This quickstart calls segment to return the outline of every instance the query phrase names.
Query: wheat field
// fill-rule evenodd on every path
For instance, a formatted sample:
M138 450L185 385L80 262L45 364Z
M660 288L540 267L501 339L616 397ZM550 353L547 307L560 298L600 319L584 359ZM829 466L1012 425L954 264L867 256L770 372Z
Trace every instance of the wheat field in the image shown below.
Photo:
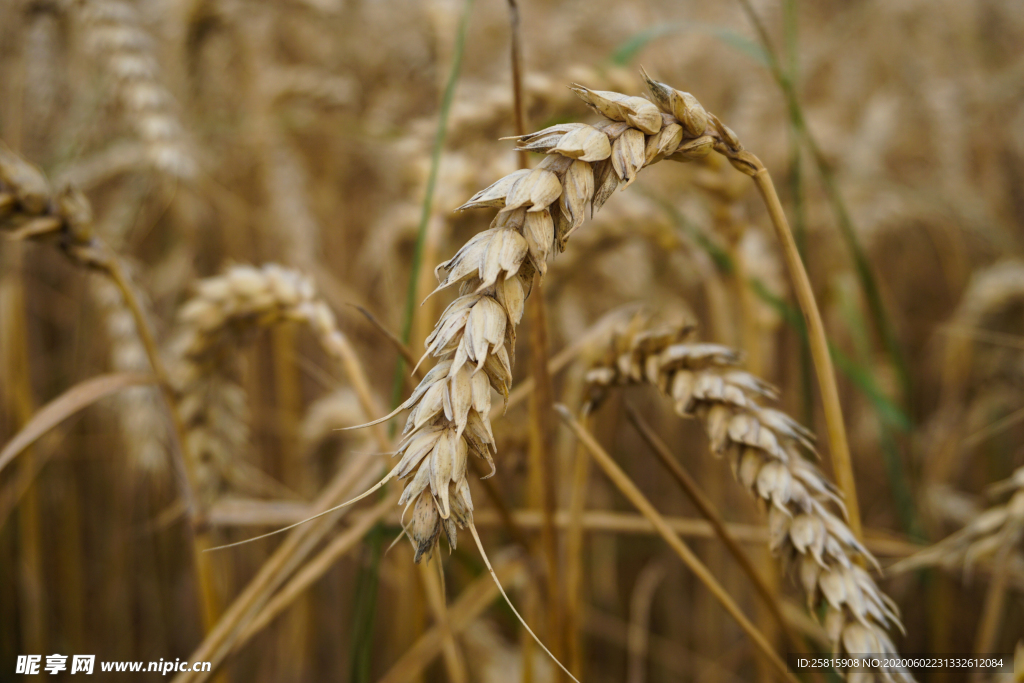
M1012 0L643 2L523 0L3 0L0 4L0 681L77 675L77 656L93 656L99 680L435 682L887 681L1024 681L1024 43L1024 14ZM796 658L830 659L812 671ZM999 666L950 665L973 657Z

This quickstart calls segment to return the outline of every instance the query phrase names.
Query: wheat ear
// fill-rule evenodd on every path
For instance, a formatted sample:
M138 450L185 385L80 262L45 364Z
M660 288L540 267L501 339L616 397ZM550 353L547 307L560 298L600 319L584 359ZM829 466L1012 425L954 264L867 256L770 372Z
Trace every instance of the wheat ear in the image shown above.
M811 611L825 605L824 626L835 651L851 654L893 654L897 651L887 632L894 627L902 630L896 604L878 588L868 572L858 564L862 558L877 567L877 562L830 506L846 511L834 485L802 455L804 450L813 452L812 434L782 412L762 406L761 400L775 398L776 389L737 367L741 355L730 348L714 344L688 342L692 327L654 325L641 315L613 340L609 353L587 374L593 404L599 401L613 386L646 382L657 386L672 400L678 415L697 418L704 426L714 455L727 458L738 481L756 498L767 504L771 551L794 562ZM877 672L884 680L913 681L908 671L902 669ZM872 680L863 672L850 672L850 680Z
M460 295L444 312L426 341L425 356L438 360L407 400L389 415L369 424L382 422L405 410L410 410L398 452L403 458L386 478L408 479L399 504L415 508L409 532L416 546L416 561L433 550L442 531L454 547L458 528L464 528L474 507L466 477L468 455L484 458L494 471L495 445L489 417L492 388L507 398L511 383L516 326L520 323L535 273L544 274L554 249L563 250L570 235L584 222L586 210L597 211L617 188L629 186L643 167L665 158L683 161L701 158L712 152L716 133L707 133L709 117L692 95L668 114L646 99L574 86L572 90L605 119L594 126L580 123L563 124L517 138L520 150L546 153L536 168L515 171L473 196L458 212L474 208L499 209L489 229L473 237L457 254L434 270L440 282L435 292L459 285Z
M173 98L161 82L159 67L155 57L152 39L140 25L138 14L133 4L119 0L86 0L82 5L82 14L87 31L87 40L91 49L102 61L115 80L117 95L146 150L149 161L158 171L179 178L191 178L196 172L195 160L188 146L176 112Z
M177 395L190 455L194 461L199 496L207 505L232 481L252 486L259 484L251 470L240 467L238 458L248 438L246 395L236 380L235 355L241 342L257 330L290 321L308 326L325 351L336 360L340 360L342 340L333 313L318 296L312 282L298 272L273 264L260 267L233 266L221 275L199 281L195 287L195 295L180 308L171 349L172 366L171 379Z
M1024 466L1016 470L1010 478L992 485L988 491L995 496L1010 495L1006 503L990 507L958 531L941 541L898 563L892 567L892 571L907 571L929 566L942 566L948 568L960 566L969 574L977 562L992 559L1006 546L1015 547L1024 539Z

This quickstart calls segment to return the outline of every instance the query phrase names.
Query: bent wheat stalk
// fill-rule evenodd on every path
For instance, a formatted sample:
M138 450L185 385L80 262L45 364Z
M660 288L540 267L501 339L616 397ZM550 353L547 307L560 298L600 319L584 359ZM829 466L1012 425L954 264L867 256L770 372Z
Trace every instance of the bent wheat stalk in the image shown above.
M190 516L195 568L205 625L210 628L218 610L210 567L200 554L206 547L205 533L195 531L200 522L195 497L196 484L190 466L183 424L163 361L159 354L154 336L137 294L132 286L116 253L95 234L91 206L84 194L71 187L54 193L44 175L37 169L10 151L0 142L0 231L7 231L8 238L16 240L54 241L74 264L106 274L120 292L131 315L147 358L161 389L179 447L173 451L177 456L174 461L182 501Z
M615 386L639 383L654 384L673 401L678 415L697 418L705 428L714 455L727 458L736 478L753 496L767 505L771 551L795 563L811 611L825 607L824 626L835 651L850 654L893 654L897 651L888 634L890 628L902 629L896 604L878 588L871 576L860 564L865 561L877 567L878 563L841 518L828 509L831 504L846 512L837 490L816 467L803 457L802 450L813 451L812 434L783 413L760 405L761 400L775 398L778 392L765 382L737 368L740 353L720 345L687 341L693 327L653 325L649 319L639 315L612 343L606 356L587 374L594 406ZM885 681L913 681L910 673L904 669L875 672ZM850 672L850 680L875 680L865 672Z

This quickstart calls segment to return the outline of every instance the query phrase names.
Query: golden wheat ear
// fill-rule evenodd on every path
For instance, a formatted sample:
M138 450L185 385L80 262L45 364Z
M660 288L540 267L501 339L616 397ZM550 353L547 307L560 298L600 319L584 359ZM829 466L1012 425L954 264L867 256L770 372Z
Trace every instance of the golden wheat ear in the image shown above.
M400 463L376 484L368 490L352 499L288 526L254 537L233 543L206 549L202 552L209 552L239 546L279 534L321 517L362 500L380 489L395 476L399 468Z
M494 570L484 549L471 515L467 526L468 526L483 560L492 578L499 590L506 603L515 615L519 621L533 639L558 666L567 675L576 683L581 683L549 650L529 626L516 609L505 592Z

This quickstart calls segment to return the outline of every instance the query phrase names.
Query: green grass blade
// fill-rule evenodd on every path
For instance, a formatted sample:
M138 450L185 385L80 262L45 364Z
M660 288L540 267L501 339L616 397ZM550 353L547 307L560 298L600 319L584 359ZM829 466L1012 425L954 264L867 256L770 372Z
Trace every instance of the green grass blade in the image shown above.
M431 162L413 256L410 266L409 280L401 330L402 342L408 345L410 341L413 317L416 305L418 279L421 271L426 232L430 220L442 153L447 135L447 125L461 69L473 0L465 0L455 39L451 68L439 108L438 123L431 155ZM378 525L371 534L368 546L369 560L356 580L355 615L351 645L351 680L355 683L369 683L371 675L372 634L376 613L376 600L379 583L379 569L382 552L383 529ZM404 361L400 356L396 363L392 387L391 407L397 406L401 400L405 367ZM398 425L393 420L389 428L389 435L393 437Z
M689 32L712 35L725 44L746 55L763 66L769 67L768 56L759 44L725 26L696 22L661 23L646 28L631 36L612 53L610 60L615 66L626 66L635 60L641 51L654 41L673 34Z

